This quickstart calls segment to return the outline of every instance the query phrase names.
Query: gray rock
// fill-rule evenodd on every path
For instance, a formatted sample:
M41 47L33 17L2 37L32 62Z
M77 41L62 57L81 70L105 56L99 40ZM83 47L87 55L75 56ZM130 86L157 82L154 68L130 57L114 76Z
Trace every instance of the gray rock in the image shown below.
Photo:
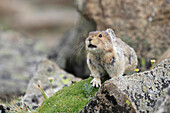
M164 94L159 98L157 102L154 111L153 109L153 113L170 113L170 87L169 87L163 91L166 93Z
M82 111L83 112L101 112L99 113L108 112L120 113L127 112L133 113L136 112L143 113L151 112L156 107L156 103L159 97L163 94L163 90L167 88L169 86L170 80L170 74L169 76L170 70L170 59L165 59L156 67L152 70L139 73L136 73L130 76L125 76L112 78L112 79L105 82L99 90L94 97Z
M47 98L51 96L56 92L66 86L70 85L72 82L73 81L80 81L81 79L75 77L71 74L70 74L59 68L56 64L49 60L41 60L37 66L36 72L35 72L33 77L29 83L26 93L24 97L24 102L30 107L35 108L37 107L43 102L44 98L38 87L39 84L41 88L43 88L47 97ZM52 82L49 81L50 77L52 80Z
M18 33L13 31L9 31L5 32L0 31L0 99L1 99L5 101L11 100L11 98L18 96L25 93L28 82L32 75L30 74L35 71L35 68L37 61L44 59L46 57L45 55L44 48L37 50L37 46L39 46L37 40L35 40L29 39L22 35Z

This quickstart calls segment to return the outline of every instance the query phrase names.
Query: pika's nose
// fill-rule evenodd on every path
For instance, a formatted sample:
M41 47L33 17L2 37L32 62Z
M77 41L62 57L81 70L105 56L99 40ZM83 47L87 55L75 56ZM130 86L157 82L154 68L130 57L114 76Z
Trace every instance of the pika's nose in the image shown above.
M88 41L91 41L93 39L89 38Z

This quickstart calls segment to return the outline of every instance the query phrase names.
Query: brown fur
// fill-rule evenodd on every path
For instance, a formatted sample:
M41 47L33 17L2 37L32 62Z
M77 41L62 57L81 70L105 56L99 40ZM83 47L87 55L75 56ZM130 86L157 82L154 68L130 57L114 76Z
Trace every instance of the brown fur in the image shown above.
M104 72L107 72L112 79L115 76L120 76L131 71L136 67L137 63L137 58L136 54L132 48L125 43L120 39L115 37L114 33L112 29L108 29L105 31L98 31L90 32L89 35L86 40L86 49L88 53L87 56L87 63L89 68L91 72L94 77L93 81L92 79L93 86L97 86L101 84L100 77L104 75Z

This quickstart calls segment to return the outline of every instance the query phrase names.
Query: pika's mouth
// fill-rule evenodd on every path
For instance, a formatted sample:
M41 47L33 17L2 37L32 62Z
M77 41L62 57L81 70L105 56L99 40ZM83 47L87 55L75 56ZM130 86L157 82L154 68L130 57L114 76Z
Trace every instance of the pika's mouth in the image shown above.
M90 44L89 43L88 48L97 48L97 46Z

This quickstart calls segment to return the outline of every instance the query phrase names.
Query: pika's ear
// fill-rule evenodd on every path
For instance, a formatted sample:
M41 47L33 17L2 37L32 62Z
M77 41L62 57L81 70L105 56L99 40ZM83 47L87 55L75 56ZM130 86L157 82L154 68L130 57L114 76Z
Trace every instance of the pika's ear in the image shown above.
M115 41L116 40L116 36L114 32L111 28L107 29L106 31L109 35L112 41Z

